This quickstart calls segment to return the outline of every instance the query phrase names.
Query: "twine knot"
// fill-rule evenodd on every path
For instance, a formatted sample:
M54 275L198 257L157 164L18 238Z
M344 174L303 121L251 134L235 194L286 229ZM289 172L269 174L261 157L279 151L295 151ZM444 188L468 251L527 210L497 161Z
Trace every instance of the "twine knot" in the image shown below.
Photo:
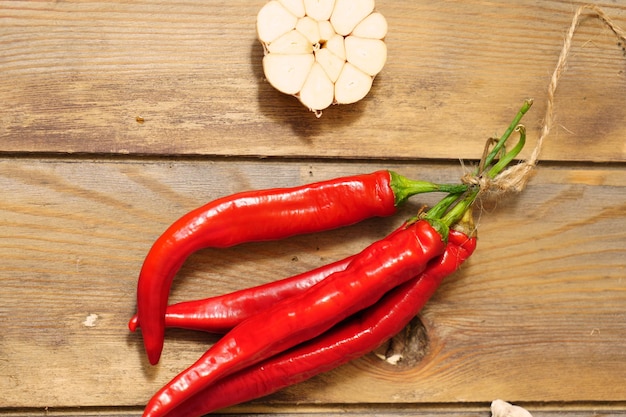
M527 161L523 161L506 169L494 178L490 178L484 175L478 175L471 173L467 173L461 178L461 182L466 185L472 187L477 187L479 190L479 195L487 195L491 197L496 197L506 193L513 192L518 193L524 190L533 173L535 164Z

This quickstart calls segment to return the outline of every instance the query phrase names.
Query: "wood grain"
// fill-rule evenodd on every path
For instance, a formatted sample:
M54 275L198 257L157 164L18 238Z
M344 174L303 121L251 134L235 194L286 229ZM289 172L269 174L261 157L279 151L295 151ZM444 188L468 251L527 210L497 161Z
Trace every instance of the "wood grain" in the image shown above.
M329 108L319 121L293 98L278 93L264 80L261 68L262 48L255 39L255 15L265 1L200 1L159 2L147 1L75 2L0 2L0 73L0 140L4 152L225 155L374 158L475 158L485 138L502 132L524 98L533 97L537 104L526 120L530 139L536 139L545 108L547 86L577 2L563 1L482 2L478 1L423 2L378 0L377 7L389 19L388 62L367 98L358 104ZM597 19L585 18L575 39L570 62L556 98L557 123L542 155L545 160L590 161L625 161L625 153L626 84L624 47ZM626 27L626 4L619 2L597 2L618 25Z
M143 405L155 390L198 357L216 338L187 331L169 331L161 364L150 368L143 354L140 335L127 332L126 321L133 313L137 272L152 241L170 223L186 211L216 197L244 189L295 185L310 181L383 168L375 164L351 163L224 160L172 161L133 160L105 161L18 158L0 160L1 216L0 316L3 320L0 341L0 407ZM359 404L487 402L499 396L512 401L595 402L626 401L626 322L623 307L626 303L625 258L626 172L620 168L543 166L524 194L483 206L479 224L480 248L464 269L449 279L422 313L429 342L427 356L413 368L394 367L370 355L331 372L276 394L262 403L288 405L298 403ZM413 200L398 216L365 222L349 228L272 243L252 244L225 250L206 250L190 258L174 283L171 301L196 298L257 284L301 271L358 251L436 197ZM384 165L412 177L452 181L461 174L458 164L394 164Z

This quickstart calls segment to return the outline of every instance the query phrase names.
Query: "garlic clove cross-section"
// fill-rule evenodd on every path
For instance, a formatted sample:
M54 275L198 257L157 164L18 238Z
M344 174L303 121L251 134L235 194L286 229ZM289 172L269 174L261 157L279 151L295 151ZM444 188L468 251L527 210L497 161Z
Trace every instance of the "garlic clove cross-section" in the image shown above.
M319 117L322 110L333 104L350 104L363 99L370 91L374 77L383 69L387 59L387 50L384 40L388 29L386 20L382 14L375 10L375 0L271 0L262 7L257 16L257 35L264 48L263 68L266 79L275 88L283 93L293 95Z
M286 94L295 94L299 93L306 80L314 62L314 56L310 54L286 55L280 54L267 54L263 60L263 66L265 74L268 78L273 80L272 85L278 90Z
M280 3L285 9L298 18L304 17L306 12L305 11L304 4L302 0L279 0Z
M299 93L302 102L310 103L310 108L326 108L332 104L334 97L334 88L333 83L320 63L314 63L309 72L306 80Z
M346 60L365 73L369 75L373 76L380 72L386 60L387 51L384 42L378 39L368 39L355 36L350 36L345 39Z
M275 41L268 45L268 52L273 54L290 55L311 54L313 51L313 47L307 38L298 31L294 29L281 36Z
M338 104L349 104L354 103L364 98L367 93L370 89L372 84L373 78L357 68L348 61L343 67L341 72L335 84L335 99Z
M257 34L262 43L268 44L274 41L282 35L295 28L298 18L285 9L278 1L273 0L266 4L260 11L257 18Z
M374 0L337 0L330 21L337 33L343 36L348 36L360 22L370 15L374 10L375 4Z
M378 39L382 39L386 36L387 30L387 24L386 20L383 15L377 12L372 13L364 19L356 26L352 32L352 35L363 38Z

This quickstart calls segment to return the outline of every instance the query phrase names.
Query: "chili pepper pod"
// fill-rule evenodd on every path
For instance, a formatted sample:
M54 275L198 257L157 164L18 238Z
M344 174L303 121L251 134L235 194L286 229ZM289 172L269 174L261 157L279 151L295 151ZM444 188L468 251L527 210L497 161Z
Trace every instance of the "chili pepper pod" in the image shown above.
M299 294L333 273L339 271L344 270L355 256L350 256L343 259L288 278L218 296L197 300L182 302L168 306L165 315L165 328L179 328L202 331L213 333L225 333L252 315L268 308L280 300ZM137 315L134 315L129 322L129 330L134 331L140 326Z
M146 256L139 275L137 294L137 312L142 331L144 345L150 364L156 364L159 360L163 346L167 301L173 278L189 255L200 249L211 247L222 248L248 242L281 239L296 235L323 231L353 224L368 218L395 214L397 206L414 194L434 191L457 192L466 188L462 185L441 185L411 180L386 170L368 174L334 179L292 188L282 188L244 192L218 199L188 213L172 224L155 242Z
M196 363L178 375L157 393L148 403L144 412L144 417L161 417L192 396L222 378L239 370L264 360L323 333L345 318L377 302L386 292L420 274L431 260L443 253L445 246L442 229L432 227L431 221L419 220L400 231L369 246L355 257L346 270L334 273L301 294L288 298L245 320L215 343Z
M423 273L389 292L379 302L341 322L324 334L264 361L226 377L196 394L168 413L166 417L197 417L220 409L268 395L288 386L293 385L328 371L374 350L403 329L422 308L440 285L443 279L457 270L467 258L471 256L476 247L476 237L469 237L464 233L452 230L449 236L449 240L444 253L439 257L431 262Z

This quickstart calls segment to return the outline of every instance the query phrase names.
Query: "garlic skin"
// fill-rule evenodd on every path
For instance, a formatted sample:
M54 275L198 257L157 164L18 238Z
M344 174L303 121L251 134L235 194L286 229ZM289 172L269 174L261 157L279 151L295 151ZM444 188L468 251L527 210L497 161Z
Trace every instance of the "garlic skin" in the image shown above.
M531 413L525 409L519 406L513 405L505 401L497 399L491 403L491 407L492 417L532 417Z
M283 93L293 95L319 117L322 110L333 104L353 104L365 97L371 88L374 77L383 69L387 59L387 50L384 40L388 29L385 17L375 10L375 0L271 0L262 7L257 16L257 35L264 48L263 68L266 79L275 88Z

